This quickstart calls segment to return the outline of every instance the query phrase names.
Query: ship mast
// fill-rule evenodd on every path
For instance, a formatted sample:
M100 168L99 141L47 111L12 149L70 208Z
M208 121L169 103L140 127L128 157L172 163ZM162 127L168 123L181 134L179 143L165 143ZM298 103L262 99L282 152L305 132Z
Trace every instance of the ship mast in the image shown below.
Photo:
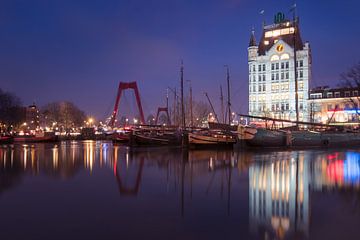
M204 93L206 97L213 112L216 120L219 124L219 120L216 113L213 105L209 97L207 92Z
M295 9L296 11L296 6L295 4L293 10L292 8L293 14L293 24L294 30L293 34L293 38L294 62L294 73L295 91L295 101L296 119L296 126L298 126L299 119L299 115L298 98L298 91L297 66L297 60L296 41L296 34L298 29L297 26L296 14Z
M230 94L230 78L229 69L228 65L225 65L225 66L227 70L227 89L228 93L227 97L228 97L227 101L228 113L228 123L230 126L231 122L231 109Z
M221 119L223 123L225 123L224 108L224 101L222 87L220 84L220 93L221 109Z
M181 75L181 80L180 78L181 82L181 121L182 127L184 130L186 126L185 123L185 117L184 100L184 84L183 73L184 69L183 65L183 61L181 61L181 67L180 71Z

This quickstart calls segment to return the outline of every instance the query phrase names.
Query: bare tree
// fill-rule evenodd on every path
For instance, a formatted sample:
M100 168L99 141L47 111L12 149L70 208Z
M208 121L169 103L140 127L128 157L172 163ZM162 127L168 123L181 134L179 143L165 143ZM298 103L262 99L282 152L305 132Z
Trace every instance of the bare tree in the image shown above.
M3 91L4 90L0 89L0 122L7 124L16 125L20 124L25 118L25 111L23 107L22 106L20 99L15 95L11 93Z
M82 125L85 119L85 113L79 109L76 105L71 102L64 101L62 102L56 102L50 103L46 105L42 108L42 114L46 115L47 121L52 122L56 122L59 126L63 127L66 131L71 127L78 127Z
M360 98L359 94L360 88L360 62L354 65L345 72L344 72L340 75L341 79L341 81L340 86L346 88L358 90L358 94L354 94L349 96L347 100L348 103L351 104L353 109L355 109L357 114L360 115L359 109Z

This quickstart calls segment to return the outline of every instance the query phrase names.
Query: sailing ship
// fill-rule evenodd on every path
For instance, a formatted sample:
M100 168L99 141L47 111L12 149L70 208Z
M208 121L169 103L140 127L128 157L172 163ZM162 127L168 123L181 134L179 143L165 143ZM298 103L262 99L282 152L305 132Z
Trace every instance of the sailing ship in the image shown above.
M212 146L234 146L232 145L236 143L236 136L228 132L220 130L198 130L200 131L196 131L189 133L188 134L189 147Z
M348 130L341 127L318 123L298 122L294 122L287 120L271 119L277 121L290 122L307 126L311 126L313 128L304 129L300 129L296 127L293 129L289 128L277 129L270 129L258 127L238 125L238 138L245 141L248 146L257 147L263 147L267 148L272 147L286 147L290 148L313 147L333 147L356 146L360 146L360 132L351 130ZM269 120L269 118L264 118L264 120ZM262 117L254 117L258 119Z
M147 128L145 129L139 129L133 130L132 134L131 135L131 145L139 146L143 145L152 146L162 146L167 145L176 146L181 145L182 141L182 135L177 129L171 128Z

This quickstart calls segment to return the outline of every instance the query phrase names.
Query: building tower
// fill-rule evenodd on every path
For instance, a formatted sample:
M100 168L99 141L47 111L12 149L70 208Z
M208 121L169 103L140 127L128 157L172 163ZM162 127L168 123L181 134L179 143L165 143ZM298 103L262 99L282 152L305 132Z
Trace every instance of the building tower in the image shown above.
M307 102L309 89L309 83L311 79L311 52L309 42L303 43L300 32L299 23L298 18L291 21L286 19L283 13L277 13L273 24L264 26L260 42L256 43L254 31L251 34L248 50L249 80L249 115L268 117L291 120L296 120L295 79L295 65L294 56L296 56L297 70L298 94L298 108L300 121L307 121L309 117Z

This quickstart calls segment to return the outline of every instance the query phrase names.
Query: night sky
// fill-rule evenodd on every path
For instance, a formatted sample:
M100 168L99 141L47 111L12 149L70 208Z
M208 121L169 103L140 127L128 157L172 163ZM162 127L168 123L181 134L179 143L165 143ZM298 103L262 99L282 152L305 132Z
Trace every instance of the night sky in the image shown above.
M27 106L34 101L41 106L51 101L66 100L72 101L89 114L101 118L110 114L119 81L138 81L146 116L161 105L165 105L166 87L179 87L179 71L181 58L184 62L185 80L191 80L196 100L206 100L202 92L207 91L215 103L219 104L219 84L225 85L225 64L230 65L233 100L233 109L238 112L247 112L248 98L248 81L247 50L251 29L255 28L258 41L260 37L262 20L272 23L274 14L280 10L288 16L293 0L182 0L106 0L0 0L0 88L17 94ZM303 40L311 43L313 57L313 77L312 86L327 85L336 86L339 74L360 60L360 13L360 2L356 0L337 1L333 0L298 0L297 5ZM127 93L121 107L127 104L134 105L131 93ZM263 18L259 13L262 9L266 10Z

